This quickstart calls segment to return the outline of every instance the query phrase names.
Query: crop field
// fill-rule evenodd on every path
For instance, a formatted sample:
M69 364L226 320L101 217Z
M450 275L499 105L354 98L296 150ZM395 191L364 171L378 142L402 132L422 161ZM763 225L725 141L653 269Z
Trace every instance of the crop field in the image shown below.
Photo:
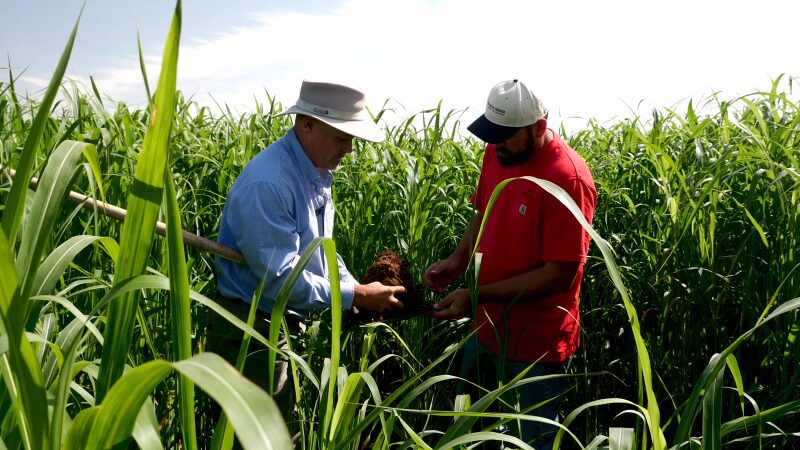
M290 352L278 350L279 334L264 336L231 315L230 320L270 355L288 354L297 406L290 419L284 422L270 394L240 376L235 368L205 349L207 313L217 309L213 255L184 244L182 230L215 240L227 192L247 162L292 127L280 99L266 98L244 114L214 111L182 96L177 68L180 27L180 2L165 46L157 86L144 85L152 104L136 109L64 78L75 34L67 42L48 89L38 97L23 96L15 91L16 74L9 69L0 87L0 449L231 448L235 436L246 449L470 448L485 441L504 441L513 448L531 448L498 431L528 417L513 407L516 380L502 379L483 385L478 399L455 395L461 349L469 333L469 323L420 317L388 323L353 321L334 288L333 307L312 317L305 332L290 340ZM568 391L563 402L559 448L714 449L800 448L800 106L793 77L779 76L762 91L734 98L711 97L702 102L603 125L592 120L582 131L560 134L586 159L597 183L598 202L581 293L581 347L568 363ZM334 238L316 242L329 258L338 250L351 272L359 278L382 250L392 249L407 259L418 284L427 265L449 255L475 212L468 201L480 174L483 144L460 134L460 113L435 107L389 125L390 110L370 111L387 134L384 143L355 142L355 150L336 172L333 190L337 213ZM124 223L65 200L70 190L128 210ZM166 238L154 234L156 221L166 222ZM469 275L460 282L475 286Z

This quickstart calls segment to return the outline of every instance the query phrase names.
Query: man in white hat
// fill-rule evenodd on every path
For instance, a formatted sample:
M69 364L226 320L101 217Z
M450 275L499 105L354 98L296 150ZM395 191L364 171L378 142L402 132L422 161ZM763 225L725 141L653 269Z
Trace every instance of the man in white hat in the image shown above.
M565 361L577 350L579 342L579 320L578 299L583 269L591 238L570 211L554 197L532 182L519 179L511 182L502 191L492 209L477 251L482 254L477 303L473 325L477 337L466 344L461 376L476 382L476 369L485 373L504 366L508 380L535 363L528 376L565 374ZM499 83L490 92L484 113L467 128L487 144L479 183L471 199L477 213L458 246L449 257L433 264L427 269L424 277L427 287L440 291L455 281L466 268L477 233L493 191L502 180L527 176L548 180L565 190L577 204L586 220L591 223L596 203L597 193L591 173L583 159L547 125L547 112L541 100L517 79ZM564 377L522 385L518 390L520 411L555 397L552 401L529 413L557 421L561 395L564 391ZM434 316L445 319L460 318L473 312L470 290L457 288L436 304ZM538 449L550 449L556 427L532 421L522 421L521 438ZM486 379L502 379L500 373Z
M296 114L294 126L287 134L254 157L243 170L229 192L221 218L218 242L239 250L247 263L242 265L222 258L216 258L218 301L228 309L245 318L255 291L262 279L266 280L258 302L259 314L256 329L263 331L279 290L309 244L319 236L333 236L334 208L331 198L333 172L345 156L353 151L353 137L375 142L383 140L383 133L366 112L364 94L358 90L338 84L303 81L298 101L282 114ZM330 307L332 287L328 277L328 268L321 247L312 257L291 293L285 314L288 322L296 324L317 309ZM403 306L394 295L404 292L404 287L386 286L376 282L364 285L357 282L337 255L343 309L353 308L383 312ZM207 337L211 351L224 352L229 349L228 359L234 359L242 333L212 313ZM248 361L244 373L266 388L266 355L262 360Z

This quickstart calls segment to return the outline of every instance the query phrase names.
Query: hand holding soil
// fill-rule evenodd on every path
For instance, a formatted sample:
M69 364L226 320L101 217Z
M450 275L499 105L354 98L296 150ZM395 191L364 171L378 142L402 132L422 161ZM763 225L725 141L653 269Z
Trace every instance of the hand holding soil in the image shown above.
M454 259L448 258L434 263L430 265L424 274L424 281L427 288L435 292L444 292L445 288L457 280L464 268Z
M387 249L381 252L374 263L366 270L362 282L365 284L377 282L387 286L401 286L405 287L405 293L396 294L396 298L403 303L403 307L381 313L371 311L357 310L355 315L358 320L363 322L400 320L419 315L427 315L432 311L432 307L423 302L421 293L414 282L409 269L409 263L397 253Z

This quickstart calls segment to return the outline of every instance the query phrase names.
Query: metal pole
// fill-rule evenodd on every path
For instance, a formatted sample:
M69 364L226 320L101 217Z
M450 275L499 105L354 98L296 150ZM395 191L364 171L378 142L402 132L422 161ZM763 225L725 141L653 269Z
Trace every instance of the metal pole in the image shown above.
M184 243L198 249L230 260L241 264L245 264L245 260L240 252L230 247L223 245L187 231L183 230L182 234ZM71 202L89 210L102 212L106 216L122 221L124 221L127 212L126 210L92 198L70 190L68 198ZM155 229L156 233L162 236L166 236L166 224L158 221ZM38 182L37 177L32 177L29 183L30 189L36 189ZM12 177L17 173L12 168L2 170Z

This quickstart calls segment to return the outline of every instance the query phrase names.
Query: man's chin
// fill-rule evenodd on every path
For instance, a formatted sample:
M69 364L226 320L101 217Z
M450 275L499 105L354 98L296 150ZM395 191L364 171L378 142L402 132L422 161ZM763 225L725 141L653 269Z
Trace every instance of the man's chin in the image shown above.
M528 153L514 154L496 153L496 157L498 162L502 167L507 168L514 167L522 164L526 162L531 156L533 152L526 152Z
M498 162L502 167L507 168L513 167L520 164L523 161L519 161L513 158L506 157L502 158L498 156L497 158Z

